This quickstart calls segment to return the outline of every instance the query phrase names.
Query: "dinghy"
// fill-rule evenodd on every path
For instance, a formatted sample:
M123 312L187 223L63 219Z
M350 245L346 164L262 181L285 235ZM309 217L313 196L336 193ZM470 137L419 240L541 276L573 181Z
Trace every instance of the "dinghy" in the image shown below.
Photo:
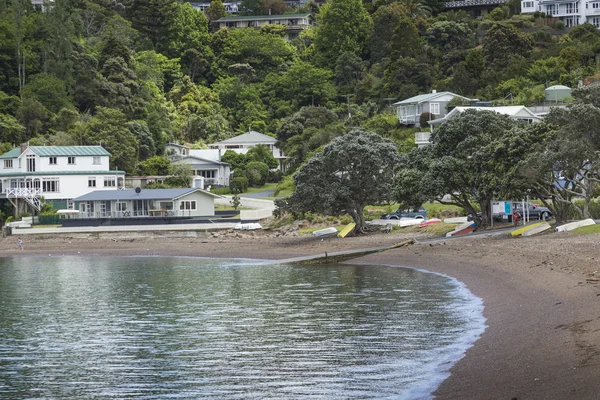
M577 221L569 223L556 227L555 230L557 232L563 232L572 230L581 227L595 224L595 221L592 219L584 219L586 220Z
M334 227L330 227L328 228L327 228L319 230L313 232L313 236L317 237L329 235L333 234L337 234L337 229Z
M522 233L521 237L526 237L534 235L545 231L551 228L551 227L548 223L544 223L530 229Z
M515 230L511 231L511 236L514 237L520 236L525 232L526 232L531 229L532 229L548 223L542 222L538 222L540 223L536 223L524 226Z
M434 218L425 221L420 224L420 227L424 227L438 223L442 222L441 219Z

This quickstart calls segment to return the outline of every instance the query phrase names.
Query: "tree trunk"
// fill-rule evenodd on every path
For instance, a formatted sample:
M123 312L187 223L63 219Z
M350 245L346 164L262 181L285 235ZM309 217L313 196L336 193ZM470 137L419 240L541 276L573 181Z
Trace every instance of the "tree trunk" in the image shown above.
M489 200L486 200L479 202L479 204L481 212L481 217L478 217L477 223L477 227L480 229L484 229L490 226L490 213L491 209L490 206L490 202Z
M554 213L557 224L565 223L568 219L568 212L570 205L569 203L562 202L557 200L553 198L552 200L553 206L552 208Z
M349 213L353 220L356 225L354 229L354 234L362 234L363 232L362 230L365 224L363 209L365 207L356 207L356 209L350 210Z

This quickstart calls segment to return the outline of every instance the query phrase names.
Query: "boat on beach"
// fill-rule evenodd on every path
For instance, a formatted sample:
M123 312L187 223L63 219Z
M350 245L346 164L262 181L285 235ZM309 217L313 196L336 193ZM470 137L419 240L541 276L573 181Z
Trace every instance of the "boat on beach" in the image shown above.
M551 228L550 224L546 223L543 223L528 230L522 233L521 236L524 237L532 236L539 233L549 230Z
M576 229L580 227L596 224L594 220L590 218L591 219L580 220L582 221L576 221L559 226L555 228L556 233L557 232L564 232Z

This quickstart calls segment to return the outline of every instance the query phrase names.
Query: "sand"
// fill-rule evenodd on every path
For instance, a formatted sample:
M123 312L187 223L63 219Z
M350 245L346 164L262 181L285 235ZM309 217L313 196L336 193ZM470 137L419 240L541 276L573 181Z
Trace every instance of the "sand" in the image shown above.
M465 283L472 292L483 299L488 327L482 336L450 370L451 376L442 383L435 394L439 399L597 399L600 395L600 291L599 281L600 235L577 236L569 232L518 239L509 239L504 235L496 237L475 237L431 243L423 242L415 245L372 254L348 261L352 263L412 266L450 275ZM414 236L409 234L376 234L355 238L321 240L310 237L278 232L256 233L228 232L215 234L191 233L187 236L165 233L151 238L130 233L97 236L75 235L60 237L24 237L24 251L17 250L17 236L0 239L0 252L3 256L36 255L42 256L83 255L145 255L223 257L237 257L263 259L278 259L346 250L390 245Z

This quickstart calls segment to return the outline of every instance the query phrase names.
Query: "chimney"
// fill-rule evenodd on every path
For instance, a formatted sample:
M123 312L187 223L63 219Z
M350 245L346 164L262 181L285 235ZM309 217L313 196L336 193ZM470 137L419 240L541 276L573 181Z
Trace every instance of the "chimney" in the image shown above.
M25 152L27 150L28 146L28 144L27 143L23 143L21 144L20 145L20 152L21 154Z
M432 95L433 94L437 93L437 90L433 89L432 91Z

